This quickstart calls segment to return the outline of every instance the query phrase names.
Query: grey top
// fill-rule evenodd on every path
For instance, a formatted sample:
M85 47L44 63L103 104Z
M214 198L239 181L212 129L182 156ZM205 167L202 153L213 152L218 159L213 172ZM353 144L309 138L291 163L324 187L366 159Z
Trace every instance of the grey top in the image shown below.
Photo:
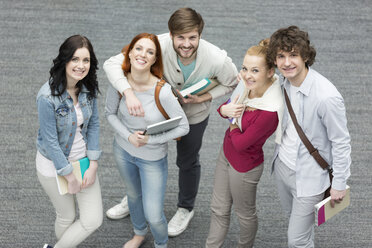
M156 106L154 95L155 91L155 85L149 90L142 92L134 92L137 97L141 102L145 113L145 117L136 117L129 114L127 108L124 95L120 100L120 95L116 89L110 85L107 91L105 111L106 118L115 131L115 139L120 146L131 155L143 159L153 161L158 160L166 156L168 149L167 141L185 135L189 132L189 125L187 119L183 110L173 93L169 84L165 84L160 91L159 98L163 107L170 118L182 116L179 126L161 134L149 135L148 143L141 147L136 147L131 144L128 139L131 134L135 131L143 131L149 125L166 120Z

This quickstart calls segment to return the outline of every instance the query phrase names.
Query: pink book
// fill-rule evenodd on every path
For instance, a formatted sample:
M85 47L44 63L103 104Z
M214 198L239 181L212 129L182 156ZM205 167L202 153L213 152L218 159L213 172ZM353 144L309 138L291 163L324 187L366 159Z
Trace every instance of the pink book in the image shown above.
M331 198L330 196L317 204L314 206L315 210L315 223L318 227L319 226L324 223L338 213L350 205L350 188L347 184L346 189L346 194L342 201L339 203L335 203L335 204L334 208L331 207L331 203L330 202Z

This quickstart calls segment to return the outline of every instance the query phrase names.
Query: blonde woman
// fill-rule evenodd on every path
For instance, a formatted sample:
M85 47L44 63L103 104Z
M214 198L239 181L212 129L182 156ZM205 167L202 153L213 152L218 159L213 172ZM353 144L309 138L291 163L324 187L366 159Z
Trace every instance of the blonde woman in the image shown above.
M257 186L263 171L264 154L262 148L265 142L276 130L283 110L283 102L278 78L274 73L274 65L268 63L266 57L268 40L262 40L259 45L250 47L245 56L240 74L240 78L244 81L247 94L242 104L237 104L237 98L223 104L219 107L218 111L223 118L237 118L241 121L237 124L231 124L226 131L222 148L216 165L213 195L211 205L211 221L209 234L206 243L206 247L222 247L225 238L229 227L231 211L231 207L234 206L234 210L238 217L240 225L240 236L237 247L252 247L254 242L258 224L256 212L256 196ZM278 136L276 140L280 140Z

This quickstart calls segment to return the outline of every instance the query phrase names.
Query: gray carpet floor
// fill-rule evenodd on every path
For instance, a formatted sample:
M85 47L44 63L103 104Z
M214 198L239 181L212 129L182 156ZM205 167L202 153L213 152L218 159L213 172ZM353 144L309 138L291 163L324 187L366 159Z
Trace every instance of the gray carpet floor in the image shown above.
M116 54L139 32L151 32L156 34L167 32L167 22L170 15L179 7L189 6L198 10L206 21L203 38L226 50L239 69L248 47L271 35L278 28L295 24L308 31L318 54L313 67L333 82L344 97L347 110L348 124L352 139L352 174L348 182L352 190L351 206L328 223L315 229L316 247L372 247L372 201L371 184L372 136L371 83L369 78L371 74L372 2L368 0L330 0L293 1L209 0L172 1L166 0L150 1L108 0L53 1L47 0L0 0L0 138L0 247L42 247L44 243L55 244L54 225L55 214L50 202L37 180L35 166L35 141L38 125L35 98L40 86L48 79L51 63L64 39L73 34L83 34L92 41L99 63L98 77L102 93L99 99L99 106L101 122L101 145L104 153L99 163L99 173L105 210L119 202L125 190L113 159L112 148L112 132L104 116L104 98L108 82L102 68L103 61ZM214 101L200 157L202 165L202 177L195 209L195 216L186 232L178 237L169 239L169 248L203 247L209 228L209 209L216 157L221 146L227 123L217 116L216 109L227 97L223 97ZM287 222L281 210L276 190L268 163L273 151L273 138L265 144L266 161L264 173L259 184L257 199L259 226L255 244L255 248L286 247L286 232ZM79 247L121 247L132 235L130 218L114 221L105 218L102 226ZM177 179L178 172L175 163L175 142L171 141L169 153L169 177L165 203L165 211L168 221L175 212L178 192ZM239 227L236 216L232 215L231 227L223 247L236 247L239 233ZM148 240L142 247L152 247L152 237L148 234Z

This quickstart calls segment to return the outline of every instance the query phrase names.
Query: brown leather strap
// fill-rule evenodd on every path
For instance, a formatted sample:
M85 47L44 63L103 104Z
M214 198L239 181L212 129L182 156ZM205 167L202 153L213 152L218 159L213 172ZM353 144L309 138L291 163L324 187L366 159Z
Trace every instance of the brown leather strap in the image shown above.
M163 87L166 82L162 79L163 80L158 81L156 86L155 88L155 92L154 99L155 97L155 102L160 112L161 112L165 119L170 119L170 118L162 106L160 102L160 101L159 97L161 88ZM119 98L120 101L122 97L122 95L118 90Z
M155 93L154 98L155 96L155 102L160 112L161 112L165 119L170 119L170 118L164 109L161 104L160 99L159 97L161 88L166 84L165 80L161 79L163 80L158 81L156 86L155 89ZM178 141L181 140L181 137L179 137L174 139Z
M332 169L328 167L330 166L328 164L319 153L318 151L312 144L308 139L307 137L298 123L291 104L285 88L283 88L284 90L285 99L289 114L290 114L293 123L295 127L300 138L305 146L308 150L309 152L317 162L323 169L327 169L330 173L330 178L332 175Z
M161 79L163 80L158 81L156 86L155 89L155 94L154 96L157 107L166 120L170 119L170 118L166 112L161 104L160 99L159 97L161 88L166 84L165 80ZM119 97L120 100L122 97L122 96L118 91ZM174 140L181 140L181 137L179 137Z
M156 86L155 89L155 102L160 112L161 112L165 119L170 119L170 118L166 112L161 104L159 97L161 88L163 87L166 82L162 79L163 80L158 81Z

